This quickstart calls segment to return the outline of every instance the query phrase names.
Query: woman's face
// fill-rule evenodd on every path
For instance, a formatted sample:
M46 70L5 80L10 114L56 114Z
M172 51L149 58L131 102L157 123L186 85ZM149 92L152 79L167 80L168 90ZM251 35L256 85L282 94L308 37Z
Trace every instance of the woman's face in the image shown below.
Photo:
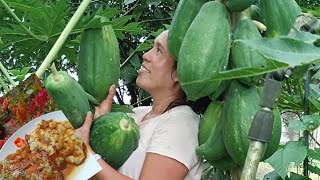
M150 93L153 91L161 91L167 89L171 89L175 83L178 83L177 73L176 70L176 65L175 67L176 62L173 58L169 52L168 47L167 41L168 35L168 31L164 31L154 40L154 44L152 48L147 52L143 56L143 62L140 70L139 71L139 75L136 81L138 86L143 89Z

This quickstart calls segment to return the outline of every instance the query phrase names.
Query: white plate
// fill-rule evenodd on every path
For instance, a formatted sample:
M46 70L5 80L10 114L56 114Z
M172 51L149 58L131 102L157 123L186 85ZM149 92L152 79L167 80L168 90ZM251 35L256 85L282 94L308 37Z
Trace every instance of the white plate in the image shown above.
M18 149L14 143L14 140L18 138L19 137L24 139L25 135L31 133L31 131L35 129L38 122L42 120L52 119L56 121L64 121L67 119L64 114L60 111L56 111L54 112L48 113L34 119L29 122L15 132L8 140L4 145L1 150L0 153L0 161L5 159L6 156L13 153ZM81 165L74 168L71 173L70 173L66 176L66 180L75 180L73 179L82 180L86 180L88 179L97 173L102 169L98 162L95 159L92 154L88 151L87 157L86 159Z

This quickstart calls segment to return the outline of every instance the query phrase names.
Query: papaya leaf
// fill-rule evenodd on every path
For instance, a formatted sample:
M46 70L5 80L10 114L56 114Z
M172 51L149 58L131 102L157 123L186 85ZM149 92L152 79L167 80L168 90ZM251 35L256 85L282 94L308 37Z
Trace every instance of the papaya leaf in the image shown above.
M25 67L21 70L21 74L27 74L31 68L32 67Z
M306 127L302 121L296 120L294 120L289 123L289 128L295 131L302 131L306 129Z
M12 75L16 76L20 75L20 71L17 69L13 69L9 71Z
M294 29L293 27L294 33L290 35L290 37L295 39L300 40L304 42L309 44L313 44L317 39L320 39L320 35L312 34L308 32L298 30L295 28Z
M19 15L20 13L24 13L28 15L26 16L39 16L39 14L43 14L43 11L42 11L45 7L43 3L41 1L37 0L30 0L26 1L16 0L6 0L5 2L7 3L10 8L15 10L15 14L19 17L20 17Z
M220 80L236 79L237 78L247 77L261 75L271 72L280 70L284 69L289 68L289 65L286 64L281 62L266 59L268 65L266 66L268 67L256 68L237 68L225 71L222 71L216 74L211 77L196 81L189 82L186 84L190 84L197 83L200 81L206 82L210 82Z
M320 60L320 48L319 48L296 39L294 39L287 37L278 37L276 38L266 38L246 40L237 40L233 43L242 43L254 49L257 49L259 53L265 57L265 58L281 62L293 67L306 64L309 64Z
M132 33L135 34L143 33L147 32L140 27L139 26L139 22L133 22L131 23L130 23L123 27L123 29L117 29L119 30Z
M138 52L138 51L142 51L150 49L152 45L150 42L146 41L146 42L139 44L139 45L135 51Z
M289 141L284 148L279 150L275 152L272 156L265 160L265 162L269 163L275 170L283 179L285 178L288 172L288 166L292 163L296 164L297 165L303 162L307 154L307 150L305 146L301 142L297 141Z
M308 157L313 159L316 160L320 161L320 148L315 148L317 149L312 150L314 149L308 149Z
M129 113L133 113L132 108L130 106L126 105L112 104L112 112L122 112Z

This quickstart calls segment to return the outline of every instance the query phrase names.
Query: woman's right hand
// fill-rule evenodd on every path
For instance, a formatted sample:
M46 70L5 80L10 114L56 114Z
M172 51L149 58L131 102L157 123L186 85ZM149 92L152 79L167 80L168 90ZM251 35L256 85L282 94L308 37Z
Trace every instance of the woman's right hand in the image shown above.
M93 119L95 119L109 112L111 112L112 107L113 97L115 96L116 92L116 87L117 86L113 85L111 86L110 86L107 98L101 102L101 104L97 106L95 106L95 113L93 117Z

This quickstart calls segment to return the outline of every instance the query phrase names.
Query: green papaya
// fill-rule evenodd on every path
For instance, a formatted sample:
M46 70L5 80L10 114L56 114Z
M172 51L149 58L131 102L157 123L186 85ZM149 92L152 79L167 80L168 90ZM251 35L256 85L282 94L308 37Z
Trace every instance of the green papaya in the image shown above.
M223 130L223 137L226 148L230 156L239 166L243 166L245 161L250 142L248 138L249 129L250 129L254 116L259 109L260 97L257 89L255 86L249 87L245 86L238 82L239 81L234 80L231 84L225 104L223 108L223 115L225 118L225 122ZM267 146L266 155L267 156L273 153L275 148L279 145L279 138L281 134L281 125L279 125L280 118L274 118L274 122L272 136L271 140ZM264 160L267 157L263 157Z
M237 165L232 158L228 155L220 159L212 161L209 161L210 164L215 168L221 170L229 170L233 169L238 166Z
M58 71L52 66L52 73L47 78L45 82L45 87L49 94L55 101L61 110L65 115L73 127L77 128L81 127L85 119L87 112L90 111L90 106L88 98L84 90L79 83L72 78L67 72L63 71Z
M226 6L230 11L235 12L240 12L246 9L252 5L253 4L255 0L228 0L224 2Z
M209 0L180 0L177 6L172 20L171 25L168 36L168 47L171 54L174 58L174 59L178 61L180 48L185 35L190 25L198 13L203 4L207 2Z
M179 54L179 60L177 66L178 76L181 87L186 94L187 98L194 101L202 97L207 96L215 91L219 86L221 81L207 82L206 80L210 79L211 76L225 70L227 66L231 42L230 15L223 3L213 1L209 1L202 6L202 7L190 26L183 40Z
M111 112L101 116L94 121L91 127L90 134L90 144L92 148L96 153L100 154L105 161L111 166L116 169L122 166L125 161L127 160L134 150L138 147L139 139L140 138L138 125L136 124L134 119L130 117L125 113L121 112Z
M199 143L201 139L201 141L200 146L196 148L196 154L205 159L209 161L212 161L220 159L228 155L227 154L227 153L223 140L222 132L224 119L221 117L223 105L221 103L214 101L212 101L209 105L204 114L202 120L204 120L204 123L200 124L202 127L200 126L199 135ZM211 129L210 134L206 141L202 144L204 138L200 136L202 132L202 134L207 133L207 132L203 130L209 130L207 129ZM204 127L202 126L210 126L208 127Z
M77 67L78 71L79 83L84 89L88 93L92 95L98 102L102 102L107 96L109 88L113 84L117 85L118 81L120 77L120 56L119 47L116 36L112 27L112 25L104 25L102 27L84 30L82 34L80 45L79 57Z
M267 62L266 62L264 57L256 50L241 43L234 43L232 44L231 53L231 62L230 60L231 67L236 68L250 68L248 67L257 68L265 67L267 66ZM256 26L252 21L250 18L244 18L237 22L234 32L232 36L233 40L241 40L258 39L262 38L262 37L259 31ZM254 77L241 78L238 80L245 84L249 86L256 85L261 78L261 76L252 76Z
M300 13L302 12L299 6L296 2L295 0L260 0L260 18L262 23L267 27L266 36L269 37L275 37L281 35L288 35L289 31L293 27L295 20Z
M222 103L215 100L213 100L208 106L201 119L199 126L199 131L198 135L199 145L200 145L206 142L211 133L212 129L216 127L218 122L220 118L221 112L223 105Z

